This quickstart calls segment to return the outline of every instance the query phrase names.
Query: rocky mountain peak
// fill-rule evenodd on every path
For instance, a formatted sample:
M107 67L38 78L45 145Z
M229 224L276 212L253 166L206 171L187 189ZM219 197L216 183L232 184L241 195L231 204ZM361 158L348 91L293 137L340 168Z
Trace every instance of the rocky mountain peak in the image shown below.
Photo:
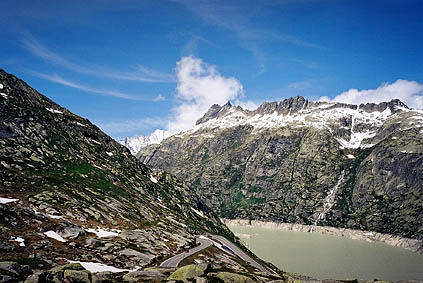
M411 111L413 110L398 99L394 99L389 102L373 103L369 103L358 105L336 102L313 102L301 96L297 96L285 99L279 102L263 102L255 111L245 110L239 106L234 107L229 102L222 106L215 104L209 110L202 118L198 120L195 126L186 132L192 132L203 127L216 128L214 127L225 128L232 127L237 125L248 124L259 130L272 127L279 127L283 125L307 126L311 126L324 129L333 128L333 123L336 119L340 124L350 127L353 119L361 125L367 124L364 121L372 121L371 125L382 125L385 120L393 114L405 111Z
M262 115L269 114L276 112L280 115L284 115L285 116L292 113L295 113L303 109L306 109L309 103L308 100L301 96L297 96L295 97L287 98L280 102L265 102L260 105L253 113L254 115L258 114Z
M279 103L277 110L278 113L283 115L287 115L291 113L295 113L301 110L306 108L308 104L308 100L301 96L295 96L297 97L285 99Z
M221 106L217 104L213 104L203 117L202 117L196 121L196 125L198 125L206 122L212 119L221 117L223 116L233 107L229 100L227 103L222 106Z
M223 107L217 104L213 104L210 108L204 115L204 116L199 119L196 121L196 125L203 123L211 119L215 118L217 114L222 108Z
M398 99L393 99L389 102L373 103L360 104L358 108L367 112L376 112L374 111L382 112L389 108L392 113L397 113L395 112L402 111L405 107L405 109L410 110L408 106Z

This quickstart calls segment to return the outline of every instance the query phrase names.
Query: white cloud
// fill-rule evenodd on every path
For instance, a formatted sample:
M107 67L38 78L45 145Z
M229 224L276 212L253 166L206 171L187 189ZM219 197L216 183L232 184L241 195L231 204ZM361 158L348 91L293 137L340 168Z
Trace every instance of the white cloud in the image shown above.
M180 104L173 109L174 115L168 125L168 131L172 134L185 130L194 125L197 120L214 104L224 104L228 101L236 98L243 92L243 88L240 82L236 79L232 77L227 78L221 75L214 66L210 66L201 59L190 56L184 57L177 63L176 72L178 82L176 90Z
M421 84L415 81L402 80L398 80L392 84L386 83L381 84L378 88L374 89L363 90L351 89L345 92L344 92L332 99L328 97L321 97L319 101L330 101L354 104L367 103L375 103L386 102L395 99L400 99L404 103L410 107L418 109L423 109L423 83Z

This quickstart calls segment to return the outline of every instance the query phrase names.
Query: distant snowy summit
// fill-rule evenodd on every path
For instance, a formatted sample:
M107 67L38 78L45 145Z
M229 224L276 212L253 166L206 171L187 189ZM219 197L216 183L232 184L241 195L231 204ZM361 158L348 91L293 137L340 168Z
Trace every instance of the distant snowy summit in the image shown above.
M169 136L168 132L163 130L157 129L151 135L147 136L139 135L140 136L131 137L127 137L119 141L118 142L129 149L131 153L131 154L136 155L139 151L142 148L147 146L151 144L159 144L163 140Z

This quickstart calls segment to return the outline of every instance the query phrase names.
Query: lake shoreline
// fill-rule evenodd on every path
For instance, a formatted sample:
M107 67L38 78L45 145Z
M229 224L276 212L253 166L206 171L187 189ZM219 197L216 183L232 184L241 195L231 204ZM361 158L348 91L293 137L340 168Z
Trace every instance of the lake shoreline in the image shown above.
M405 238L388 234L384 234L370 231L364 231L345 228L338 228L326 226L313 226L313 233L327 234L344 237L356 240L363 240L369 242L381 242L389 245L406 249L419 254L423 254L423 241L414 239ZM287 231L309 232L311 228L311 225L296 224L288 223L280 223L241 219L221 219L228 226L247 226L282 230Z

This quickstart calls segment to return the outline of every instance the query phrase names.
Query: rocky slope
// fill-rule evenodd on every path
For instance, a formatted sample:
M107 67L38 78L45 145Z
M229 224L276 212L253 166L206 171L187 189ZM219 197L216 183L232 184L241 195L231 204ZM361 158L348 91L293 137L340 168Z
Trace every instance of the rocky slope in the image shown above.
M151 145L141 150L137 156L150 167L164 169L187 181L205 203L219 213L221 217L339 227L380 232L423 240L423 147L421 141L423 137L423 111L411 109L398 100L376 104L351 105L339 103L311 102L299 96L279 102L265 103L255 110L250 111L227 104L223 106L213 105L193 128L164 140L160 145Z
M22 81L0 69L0 282L34 282L85 282L166 281L176 269L157 269L161 261L194 245L197 236L204 233L219 234L233 240L233 235L207 207L178 179L160 170L154 172L135 159L126 148L116 142L87 120L75 115L37 92ZM235 256L212 247L205 250L203 256L191 263L201 266L202 272L192 277L216 277L222 272L228 272L234 276L245 276L261 282L284 278L278 275L262 274ZM86 270L107 272L91 273Z
M141 149L142 148L152 144L158 144L170 135L167 132L163 130L158 129L148 136L138 135L140 136L129 137L125 137L124 139L117 141L121 144L126 147L130 150L131 154L136 155Z

